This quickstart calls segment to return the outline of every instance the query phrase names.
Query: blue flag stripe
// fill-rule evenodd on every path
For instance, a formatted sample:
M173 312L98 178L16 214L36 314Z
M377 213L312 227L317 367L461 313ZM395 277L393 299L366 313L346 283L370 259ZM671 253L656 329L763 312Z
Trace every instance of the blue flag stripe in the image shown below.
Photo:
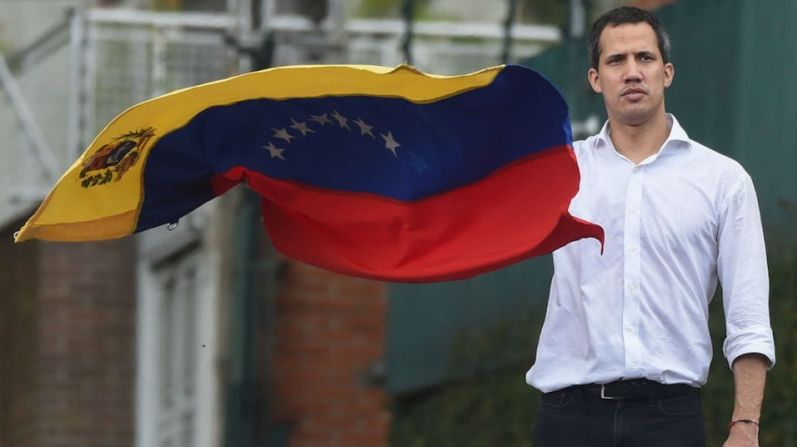
M544 78L530 70L511 66L503 69L490 85L433 102L420 104L397 98L366 96L337 96L283 100L257 99L209 108L196 115L188 124L163 136L153 147L144 174L144 201L137 231L174 220L215 196L207 181L214 175L242 165L276 179L289 180L328 189L375 194L402 201L416 200L473 182L518 159L549 148L571 143L567 106L558 91Z

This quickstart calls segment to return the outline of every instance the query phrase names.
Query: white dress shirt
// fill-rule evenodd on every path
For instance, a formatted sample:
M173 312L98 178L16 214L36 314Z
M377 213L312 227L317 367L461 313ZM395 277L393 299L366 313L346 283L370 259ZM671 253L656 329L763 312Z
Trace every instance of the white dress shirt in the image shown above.
M599 242L591 238L573 242L553 253L554 270L547 311L534 364L525 376L528 383L545 393L576 384L603 383L621 379L645 378L667 384L678 383L700 386L706 382L712 353L708 324L708 307L720 279L727 330L723 352L730 365L742 353L762 353L774 366L775 356L768 304L769 285L764 242L758 204L751 178L738 163L690 139L672 115L668 116L672 131L660 150L637 165L614 149L607 123L599 134L573 144L581 175L580 190L570 204L569 213L604 227L606 245L602 256Z

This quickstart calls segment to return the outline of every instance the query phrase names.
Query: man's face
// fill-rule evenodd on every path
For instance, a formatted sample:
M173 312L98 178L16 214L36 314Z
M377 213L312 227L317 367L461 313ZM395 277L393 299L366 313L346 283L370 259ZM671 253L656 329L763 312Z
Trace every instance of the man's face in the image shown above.
M628 125L636 126L646 123L659 112L664 113L664 89L671 85L674 69L671 63L664 64L655 33L649 24L644 22L633 24L624 24L617 26L608 26L602 31L599 41L600 56L597 69L589 68L588 77L594 91L603 95L606 108L610 119Z

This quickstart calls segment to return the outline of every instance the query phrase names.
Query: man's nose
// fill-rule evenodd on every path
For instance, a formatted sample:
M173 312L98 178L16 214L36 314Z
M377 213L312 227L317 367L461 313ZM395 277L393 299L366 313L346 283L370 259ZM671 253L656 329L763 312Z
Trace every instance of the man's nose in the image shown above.
M627 82L637 82L641 81L642 77L642 72L641 74L640 66L637 62L633 60L626 65L626 71L624 75L624 80Z

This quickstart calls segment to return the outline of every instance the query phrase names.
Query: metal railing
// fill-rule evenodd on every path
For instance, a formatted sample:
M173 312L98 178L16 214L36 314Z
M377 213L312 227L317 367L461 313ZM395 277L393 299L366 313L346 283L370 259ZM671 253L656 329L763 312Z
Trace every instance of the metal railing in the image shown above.
M360 63L380 65L395 65L406 61L402 49L402 40L407 30L406 23L399 19L349 19L338 25L343 28L339 31L329 21L317 26L307 18L299 16L273 16L265 24L264 32L273 34L276 43L275 60L278 64L306 63L308 59L328 63ZM420 22L412 24L412 39L413 65L425 71L441 74L455 74L473 71L502 62L504 46L504 29L501 23L465 22ZM561 31L556 26L515 24L511 32L513 54L509 61L528 58L561 40Z

